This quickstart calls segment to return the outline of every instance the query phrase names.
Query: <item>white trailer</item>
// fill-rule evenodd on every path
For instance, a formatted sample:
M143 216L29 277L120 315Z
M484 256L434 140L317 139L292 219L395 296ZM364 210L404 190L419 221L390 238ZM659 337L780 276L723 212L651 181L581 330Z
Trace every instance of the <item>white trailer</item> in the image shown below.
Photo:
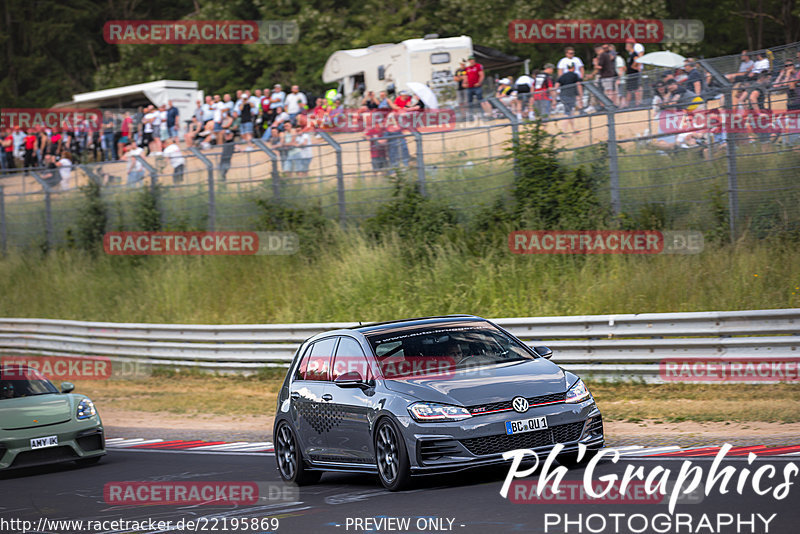
M409 39L397 44L378 44L366 48L337 51L328 58L323 71L323 82L328 83L340 82L340 90L349 104L353 104L363 95L362 91L405 90L407 82L420 82L427 85L436 92L441 106L456 100L456 85L453 81L453 76L461 61L465 61L473 52L472 39L466 36L443 38L434 35L419 39Z

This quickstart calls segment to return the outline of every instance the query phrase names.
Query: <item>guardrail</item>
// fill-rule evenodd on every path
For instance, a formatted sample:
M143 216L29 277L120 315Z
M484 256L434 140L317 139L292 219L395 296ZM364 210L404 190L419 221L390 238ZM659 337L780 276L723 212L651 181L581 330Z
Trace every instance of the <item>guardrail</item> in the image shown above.
M494 319L496 323L531 345L547 345L554 350L553 360L569 370L598 379L659 381L659 361L665 358L697 359L740 356L767 357L774 361L800 360L800 309L739 311L511 318ZM276 325L175 325L136 323L131 324L40 319L0 318L0 351L19 354L71 356L105 356L112 360L173 367L193 367L222 372L251 372L264 367L286 367L302 341L315 334L329 330L354 327L359 323L311 323Z

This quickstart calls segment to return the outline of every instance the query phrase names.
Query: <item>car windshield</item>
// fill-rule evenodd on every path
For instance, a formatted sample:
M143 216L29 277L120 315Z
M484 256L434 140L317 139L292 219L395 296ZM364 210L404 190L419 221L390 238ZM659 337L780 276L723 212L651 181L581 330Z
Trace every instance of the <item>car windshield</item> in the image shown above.
M510 362L536 359L535 355L520 343L491 325L480 323L439 326L435 325L427 325L413 330L369 335L368 339L375 352L379 366L386 378L393 378L399 375L403 376L425 374L475 366L493 365Z
M59 393L58 389L45 377L40 373L34 369L13 367L5 367L0 370L0 400L48 394Z

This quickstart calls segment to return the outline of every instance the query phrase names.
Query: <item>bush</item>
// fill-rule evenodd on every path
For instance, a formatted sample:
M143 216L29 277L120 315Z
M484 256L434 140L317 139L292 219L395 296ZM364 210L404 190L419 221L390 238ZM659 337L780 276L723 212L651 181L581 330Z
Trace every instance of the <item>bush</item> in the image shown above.
M103 238L108 225L108 210L102 199L101 187L91 179L88 184L80 188L84 196L77 224L77 235L73 236L70 230L68 237L68 243L74 243L80 249L95 253L102 247Z

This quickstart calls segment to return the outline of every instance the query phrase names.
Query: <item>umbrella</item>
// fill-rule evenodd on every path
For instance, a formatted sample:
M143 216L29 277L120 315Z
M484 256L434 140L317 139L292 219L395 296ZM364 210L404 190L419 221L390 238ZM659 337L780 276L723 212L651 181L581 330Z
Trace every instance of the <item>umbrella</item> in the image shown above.
M418 82L407 82L406 85L424 104L427 109L439 109L438 99L432 90L425 84Z
M667 51L660 51L646 54L637 60L638 63L646 65L650 65L659 67L676 68L683 66L686 58L678 54Z

